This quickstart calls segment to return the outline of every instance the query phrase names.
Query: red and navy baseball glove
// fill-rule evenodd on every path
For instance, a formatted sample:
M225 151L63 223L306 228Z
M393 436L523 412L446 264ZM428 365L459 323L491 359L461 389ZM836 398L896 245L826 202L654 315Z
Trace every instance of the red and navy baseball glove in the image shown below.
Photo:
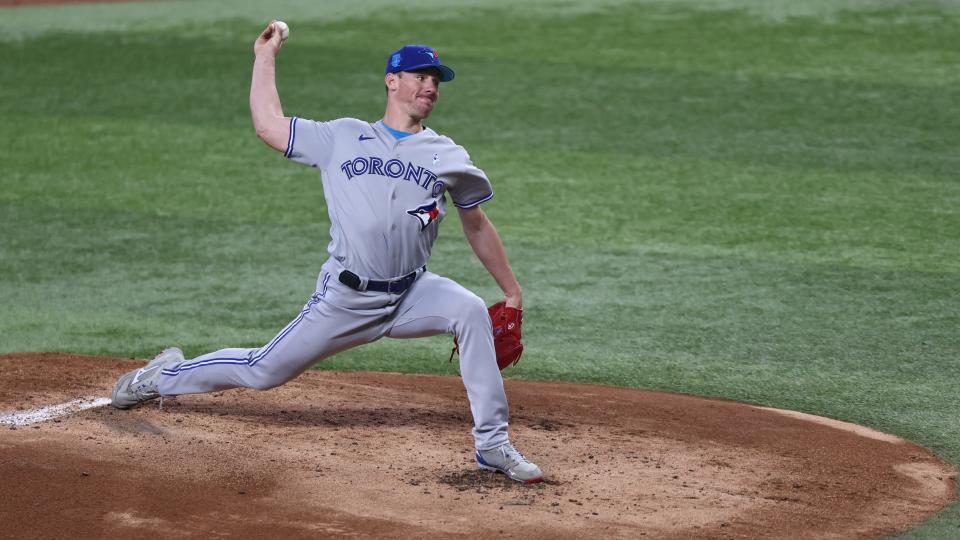
M509 366L518 363L523 352L524 347L521 341L522 333L522 309L507 307L505 301L501 301L487 308L491 320L497 363L500 371ZM454 337L454 347L450 358L451 362L454 354L460 352L456 337Z

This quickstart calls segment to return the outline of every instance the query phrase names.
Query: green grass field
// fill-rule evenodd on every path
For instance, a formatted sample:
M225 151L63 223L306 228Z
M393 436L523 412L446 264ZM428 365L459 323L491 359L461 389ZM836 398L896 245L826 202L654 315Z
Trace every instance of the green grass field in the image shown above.
M407 41L432 43L456 71L428 125L462 143L493 180L497 196L484 206L500 230L525 290L527 353L509 377L597 382L729 398L839 418L912 439L960 465L960 115L960 4L943 2L807 1L528 2L406 2L403 11L384 1L325 8L309 1L257 2L173 2L0 9L0 351L63 351L144 358L173 343L194 356L223 346L260 346L295 315L311 293L326 250L328 220L316 171L286 161L255 138L246 108L254 37L274 16L290 22L292 33L279 58L278 84L286 113L320 120L349 115L375 121L383 112L382 70L388 53ZM322 369L454 373L448 337L411 341L382 341L326 361ZM434 253L430 269L454 277L492 302L499 291L469 249L451 213ZM904 538L954 538L960 535L960 505L955 504Z

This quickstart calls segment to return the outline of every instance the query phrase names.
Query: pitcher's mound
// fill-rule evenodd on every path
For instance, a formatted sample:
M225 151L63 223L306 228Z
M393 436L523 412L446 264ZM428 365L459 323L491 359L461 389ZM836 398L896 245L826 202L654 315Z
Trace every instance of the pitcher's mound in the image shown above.
M461 381L454 377L369 373L309 372L283 387L266 392L240 390L170 399L125 412L102 406L68 413L47 407L82 398L106 398L116 377L144 362L49 353L0 355L0 521L10 537L209 537L312 538L334 536L379 537L719 537L868 537L900 530L939 510L954 497L954 469L925 449L888 435L828 419L682 395L589 385L505 381L511 405L511 437L516 446L543 469L548 481L528 487L475 468L470 431L471 417Z

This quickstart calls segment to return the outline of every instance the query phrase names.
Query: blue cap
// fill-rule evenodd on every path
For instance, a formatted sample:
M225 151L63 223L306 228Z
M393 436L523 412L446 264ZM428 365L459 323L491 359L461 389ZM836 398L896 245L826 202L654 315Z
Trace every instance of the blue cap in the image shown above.
M446 82L452 80L455 75L454 71L450 68L440 63L439 54L431 47L424 45L407 45L402 47L391 55L388 60L386 67L385 74L401 72L402 71L412 71L423 68L435 68L440 71L440 82Z

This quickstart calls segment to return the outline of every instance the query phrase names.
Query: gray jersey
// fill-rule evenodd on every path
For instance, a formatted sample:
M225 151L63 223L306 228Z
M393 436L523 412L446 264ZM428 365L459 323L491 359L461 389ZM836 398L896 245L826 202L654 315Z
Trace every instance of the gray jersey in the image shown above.
M454 206L469 209L493 197L491 184L483 171L473 165L466 150L448 138L428 129L397 140L380 122L372 123L350 118L319 122L293 117L290 123L290 136L285 155L295 161L320 169L331 225L328 252L346 268L361 276L373 279L392 279L409 273L426 264L446 210L445 193L449 192Z

